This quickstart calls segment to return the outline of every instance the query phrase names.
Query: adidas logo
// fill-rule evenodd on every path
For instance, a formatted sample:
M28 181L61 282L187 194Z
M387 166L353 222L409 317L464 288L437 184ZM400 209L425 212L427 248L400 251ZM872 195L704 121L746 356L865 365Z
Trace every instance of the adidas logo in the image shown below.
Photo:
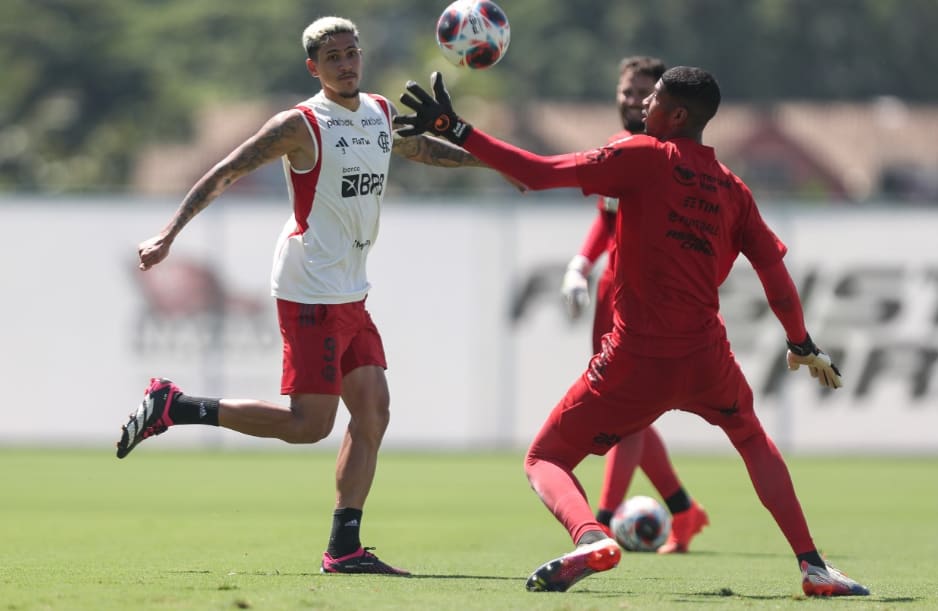
M354 520L349 521L344 524L345 527L355 527L359 526L359 521L356 519L352 519Z
M348 147L349 145L345 139L344 137L340 137L338 141L335 146L336 148L340 148L344 149Z

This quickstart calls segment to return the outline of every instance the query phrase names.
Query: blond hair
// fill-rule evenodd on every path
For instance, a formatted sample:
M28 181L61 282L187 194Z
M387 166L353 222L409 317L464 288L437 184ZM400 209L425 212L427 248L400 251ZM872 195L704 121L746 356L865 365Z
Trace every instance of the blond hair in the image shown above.
M334 36L341 33L352 33L357 42L359 35L357 26L351 21L342 17L329 16L319 18L306 27L302 36L302 43L308 57L313 60L317 60L318 50Z

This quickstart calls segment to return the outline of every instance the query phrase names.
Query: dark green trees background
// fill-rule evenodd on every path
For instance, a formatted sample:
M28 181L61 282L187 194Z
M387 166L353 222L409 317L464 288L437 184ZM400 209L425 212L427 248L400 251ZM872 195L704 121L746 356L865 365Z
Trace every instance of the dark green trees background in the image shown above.
M0 12L0 190L72 192L124 189L137 152L146 144L165 141L186 142L196 110L210 104L291 95L305 97L318 88L305 71L299 37L305 25L321 15L340 14L357 22L367 56L365 88L396 98L405 79L420 78L445 65L433 38L435 22L447 1L413 0L298 1L146 0L4 0ZM938 103L938 0L647 0L501 0L512 26L511 48L505 59L493 70L463 74L449 82L454 94L465 91L522 106L528 99L611 100L617 62L624 55L638 53L662 56L671 64L698 64L716 73L727 100L740 101L823 99L864 101L878 95L892 95L912 103Z

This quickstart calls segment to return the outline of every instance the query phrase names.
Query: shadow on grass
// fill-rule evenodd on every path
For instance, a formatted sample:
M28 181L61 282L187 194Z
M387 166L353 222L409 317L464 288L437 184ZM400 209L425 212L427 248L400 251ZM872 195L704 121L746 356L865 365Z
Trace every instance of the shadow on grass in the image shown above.
M447 574L411 574L410 579L449 579L460 580L464 579L471 580L515 581L526 582L526 577L479 575Z
M708 599L732 599L756 601L809 600L810 597L800 594L758 595L737 593L728 587L713 591L672 593L672 603L698 603ZM514 576L475 575L457 574L413 574L402 579L471 580L506 581L524 583L527 578ZM344 578L351 576L371 576L348 574L324 574L320 572L304 572L292 573L276 571L251 571L242 574L255 576ZM562 594L566 596L579 594L602 598L616 598L637 594L633 589L614 591L600 591L581 586ZM888 604L915 603L922 601L923 597L871 597L847 597ZM215 572L210 570L191 569L166 571L171 574L207 574ZM738 554L744 556L773 556L778 554ZM541 592L534 595L556 595L561 593ZM667 579L664 577L648 577L647 579ZM392 575L376 575L387 577L400 577Z
M373 574L379 577L392 577L408 579L439 579L464 580L519 581L523 583L526 577L508 576L450 574L413 574L406 576L379 574ZM370 577L372 574L347 574L312 572L251 571L247 571L239 574L257 576L288 577L312 577L333 578L356 577ZM173 570L166 573L173 574L210 574L216 571L204 570ZM238 573L228 573L233 575Z
M674 599L679 602L694 602L694 598L728 598L759 601L770 600L809 600L813 598L802 594L782 595L750 595L737 593L728 588L721 588L720 590L708 592L697 592L682 595L686 598ZM859 597L836 597L842 599L855 599L867 601L874 601L882 603L915 603L924 599L917 597L887 597L861 596Z
M683 596L710 598L730 598L748 600L788 600L805 597L801 596L787 595L748 595L736 593L728 588L720 588L719 590L706 592L694 592ZM685 599L677 599L686 602L692 602L694 598L687 598Z

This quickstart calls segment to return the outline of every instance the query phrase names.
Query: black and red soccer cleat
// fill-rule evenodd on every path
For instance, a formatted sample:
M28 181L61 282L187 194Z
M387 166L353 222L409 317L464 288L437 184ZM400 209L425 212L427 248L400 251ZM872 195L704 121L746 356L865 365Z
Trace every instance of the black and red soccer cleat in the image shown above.
M596 542L577 546L575 550L542 565L527 579L526 586L527 591L540 592L545 591L562 592L566 591L580 580L594 573L609 570L616 567L621 557L621 549L615 540L607 537Z
M133 448L145 439L165 432L173 423L169 415L170 406L175 397L181 394L181 390L170 380L163 378L152 378L149 385L145 391L144 399L139 407L129 415L127 424L123 425L121 437L117 444L117 458L123 458L129 454Z

